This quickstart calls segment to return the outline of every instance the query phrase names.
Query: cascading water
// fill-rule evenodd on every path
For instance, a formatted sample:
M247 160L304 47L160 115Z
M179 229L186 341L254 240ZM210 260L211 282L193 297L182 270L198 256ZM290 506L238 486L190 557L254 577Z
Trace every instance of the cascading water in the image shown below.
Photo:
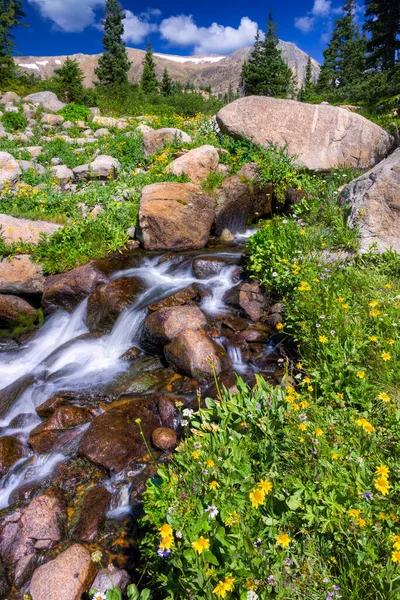
M131 277L141 278L147 288L129 308L120 314L111 332L100 337L89 335L86 323L87 300L83 301L72 314L60 311L48 318L42 328L31 341L17 351L0 353L0 390L17 383L25 377L31 377L14 402L2 416L0 423L3 435L16 435L26 446L30 431L40 422L34 409L57 393L62 391L93 392L102 390L128 369L130 363L120 357L133 346L139 346L142 326L148 313L146 307L197 282L206 291L199 307L208 315L222 315L230 310L224 302L225 295L237 282L234 276L241 253L216 251L203 254L209 258L215 257L226 262L219 274L207 278L199 279L193 274L192 261L202 253L184 255L172 258L159 256L145 257L139 266L115 272L111 279ZM28 448L27 456L16 463L12 469L0 482L0 508L7 506L11 493L22 485L47 477L60 462L64 461L74 453L87 425L76 428L73 435L53 453L35 456ZM115 496L108 516L114 517L125 513L129 503L128 488L118 487L118 480L112 480L107 484ZM228 339L220 338L231 360L233 370L239 373L245 373L247 369L239 349L229 345ZM22 413L31 416L23 427L9 425L14 418ZM242 238L247 239L247 231Z

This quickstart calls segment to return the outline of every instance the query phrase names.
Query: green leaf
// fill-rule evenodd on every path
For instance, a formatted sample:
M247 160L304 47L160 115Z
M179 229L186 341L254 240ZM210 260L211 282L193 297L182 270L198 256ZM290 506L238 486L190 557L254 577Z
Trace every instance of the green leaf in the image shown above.
M122 600L122 593L120 589L119 588L115 588L111 590L108 590L106 593L106 600Z
M138 599L140 595L137 586L134 584L130 584L127 588L127 593L129 600L136 600Z
M141 592L140 596L140 600L147 600L150 598L151 594L151 590L147 588L146 588Z
M208 550L207 550L203 553L204 559L205 561L210 563L216 566L219 566L219 563L217 559L213 553L212 555L212 552Z

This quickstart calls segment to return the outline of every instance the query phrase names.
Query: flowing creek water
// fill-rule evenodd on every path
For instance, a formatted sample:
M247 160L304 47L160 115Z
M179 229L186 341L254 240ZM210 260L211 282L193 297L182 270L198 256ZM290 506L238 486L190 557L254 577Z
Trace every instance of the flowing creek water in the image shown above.
M266 327L252 340L254 351L249 352L248 345L238 343L238 332L229 324L239 317L240 310L225 303L226 294L243 279L243 246L254 229L237 236L235 244L225 248L214 248L174 255L143 253L139 264L114 272L109 279L133 277L141 279L146 286L130 307L120 314L111 331L102 335L90 334L86 321L88 300L82 301L71 315L61 310L48 317L40 330L24 345L14 351L0 353L0 398L5 389L7 402L11 404L9 389L13 403L3 413L0 423L1 435L18 437L25 447L24 455L0 481L0 509L4 509L18 500L31 498L30 490L40 490L51 485L59 467L76 455L79 442L91 423L86 423L68 431L50 452L34 453L28 443L30 432L42 422L35 409L59 392L70 392L118 396L128 389L135 361L126 360L125 353L135 346L140 348L142 328L148 313L147 307L193 284L199 284L203 291L196 303L207 317L214 341L223 348L230 365L227 376L234 385L234 372L251 380L258 371L268 377L276 376L278 352ZM129 466L128 477L126 470L107 473L101 483L112 493L107 515L108 519L119 519L129 513L132 483L145 467L144 463ZM193 260L205 256L224 263L218 274L199 279L193 272ZM213 385L201 386L192 381L179 395L187 405L196 401L197 388L201 387L203 397ZM138 361L139 376L155 360L161 360L142 352ZM167 391L161 386L143 391L144 395ZM216 328L215 324L225 319L228 326ZM248 330L257 331L255 324ZM100 406L97 415L105 410ZM20 491L28 490L28 496Z

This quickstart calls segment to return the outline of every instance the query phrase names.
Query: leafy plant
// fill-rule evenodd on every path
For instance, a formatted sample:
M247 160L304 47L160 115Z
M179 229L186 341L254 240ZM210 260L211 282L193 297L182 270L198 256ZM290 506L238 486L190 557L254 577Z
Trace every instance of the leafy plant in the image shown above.
M24 130L27 126L28 123L26 119L21 113L9 112L5 112L1 119L5 129L9 132L16 132Z
M81 120L83 121L87 120L90 116L90 110L86 106L78 104L71 102L57 113L63 116L66 120L73 121Z

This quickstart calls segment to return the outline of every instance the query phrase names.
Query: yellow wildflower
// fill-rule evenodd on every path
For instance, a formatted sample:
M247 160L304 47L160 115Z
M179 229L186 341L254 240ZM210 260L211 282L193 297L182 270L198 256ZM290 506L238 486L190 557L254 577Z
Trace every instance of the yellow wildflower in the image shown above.
M365 376L365 372L363 371L358 371L356 374L358 378L363 379Z
M400 563L400 551L393 551L392 554L392 561L395 562Z
M378 395L378 399L383 401L384 402L389 402L390 400L390 398L388 394L384 392L382 392Z
M381 311L376 309L373 310L369 312L370 316L374 317L378 317L381 313Z
M239 524L240 520L240 514L235 511L231 512L233 513L229 513L229 514L225 521L225 525L229 526L227 527L231 527L234 525Z
M360 510L356 509L351 509L349 510L348 511L348 515L353 518L357 519L358 518L360 514Z
M302 423L297 427L302 431L306 431L307 427L308 426L304 423Z
M202 535L198 540L192 543L192 548L199 554L208 549L210 545L209 543L209 539L205 539Z
M374 308L379 305L379 302L375 300L374 300L370 302L369 305L370 307Z
M265 493L263 489L257 488L253 488L249 495L250 500L254 508L258 508L259 506L264 504L265 498Z
M392 541L393 546L395 550L400 550L400 535L392 535L391 539Z
M380 477L388 478L390 470L389 469L386 465L382 465L382 463L379 467L378 465L375 470L377 475L382 476Z
M291 541L291 539L288 534L281 534L275 537L277 546L278 545L280 545L283 547L288 547Z
M224 581L225 589L228 591L232 591L234 587L234 583L235 579L231 576L233 575L231 574L227 576L226 576Z
M369 335L369 340L375 343L378 342L378 337L375 335L371 335L370 337Z
M266 496L272 490L272 486L273 487L271 482L267 480L260 480L260 483L259 481L258 486L262 489Z
M390 337L387 341L388 344L391 345L395 344L395 340L391 338Z
M391 354L387 352L383 352L381 355L381 357L386 363L386 361L390 361L392 357L391 358Z
M208 459L206 462L206 466L209 468L214 467L215 465L214 461L212 459Z
M365 527L366 523L365 519L364 519L360 517L355 523L357 525L361 528Z
M340 458L340 454L336 453L338 452L333 452L332 455L332 459L334 460L338 460Z
M162 551L169 550L171 550L170 549L174 543L173 537L171 536L165 536L167 537L163 537L160 543L160 548Z
M315 435L316 437L320 437L320 436L324 435L324 433L322 429L318 427L317 427L315 431Z
M215 489L219 488L220 486L220 485L217 481L213 480L215 481L211 481L209 485L210 489L214 490Z
M326 336L322 335L318 337L320 338L319 339L320 343L321 343L325 344L328 340L328 338Z
M159 530L161 537L165 537L170 536L172 535L173 531L172 527L168 524L164 524Z
M227 591L225 585L223 581L219 581L217 585L213 590L213 593L217 595L217 596L221 598L225 598Z
M389 493L390 485L388 481L385 477L378 477L375 481L374 485L377 490L383 495L387 495Z
M361 418L356 421L356 423L357 425L362 428L369 433L371 433L376 430L375 429L373 425L366 419L365 418Z
M192 458L194 459L198 459L200 455L199 454L197 451L193 451L195 452L192 452Z
M282 330L284 327L283 323L279 323L276 325L276 329L278 330Z

